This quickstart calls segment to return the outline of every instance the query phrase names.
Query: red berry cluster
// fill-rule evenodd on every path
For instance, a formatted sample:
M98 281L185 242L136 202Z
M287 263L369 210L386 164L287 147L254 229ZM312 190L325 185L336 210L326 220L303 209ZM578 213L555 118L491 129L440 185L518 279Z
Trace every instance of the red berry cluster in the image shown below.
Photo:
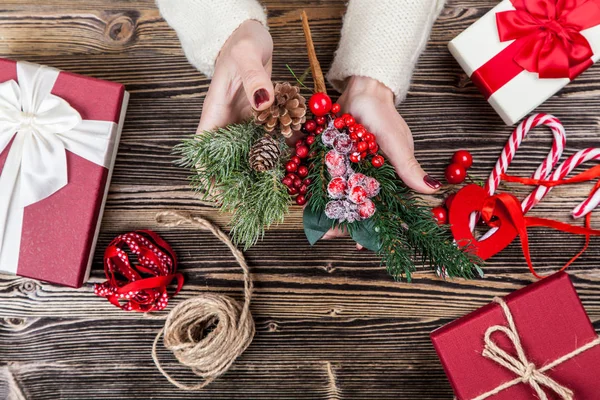
M379 147L374 134L367 131L363 125L356 122L355 118L351 115L346 113L338 116L342 107L337 103L332 103L330 98L324 93L316 93L309 100L308 104L311 111L315 116L315 120L310 120L306 122L304 126L305 132L312 134L312 132L317 135L325 133L322 139L325 144L332 145L337 136L341 133L346 133L349 138L337 139L344 141L343 146L348 149L348 157L351 162L358 163L372 155L371 164L379 169L384 163L384 157L378 154ZM329 115L333 123L334 129L326 129L327 119Z
M309 155L309 136L298 141L293 152L291 157L285 166L287 174L282 180L282 183L288 187L288 193L292 196L296 196L296 203L299 205L305 205L310 196L307 192L311 182L309 178L307 178L309 172L307 160ZM314 135L313 140L311 143L314 142Z
M451 162L448 166L445 171L445 175L447 182L453 184L457 184L461 183L466 179L467 175L467 170L472 166L473 162L473 158L470 152L466 150L460 150L455 152L452 158Z

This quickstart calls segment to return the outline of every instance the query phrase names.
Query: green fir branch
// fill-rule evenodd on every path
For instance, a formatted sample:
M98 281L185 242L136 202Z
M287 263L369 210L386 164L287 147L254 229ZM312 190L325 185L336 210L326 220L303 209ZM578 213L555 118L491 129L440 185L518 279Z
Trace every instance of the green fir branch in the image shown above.
M229 225L231 229L230 233L234 242L243 245L246 250L263 237L265 230L274 224L282 222L288 210L291 200L286 187L281 182L285 172L281 163L274 169L264 172L253 171L249 163L249 153L252 145L266 133L262 127L250 121L240 124L234 124L208 132L194 135L174 147L174 153L181 157L175 164L193 171L190 180L191 187L202 194L204 198L210 198L218 204L222 212L228 212L232 214ZM284 159L290 155L284 152L281 157ZM283 139L280 144L284 149Z

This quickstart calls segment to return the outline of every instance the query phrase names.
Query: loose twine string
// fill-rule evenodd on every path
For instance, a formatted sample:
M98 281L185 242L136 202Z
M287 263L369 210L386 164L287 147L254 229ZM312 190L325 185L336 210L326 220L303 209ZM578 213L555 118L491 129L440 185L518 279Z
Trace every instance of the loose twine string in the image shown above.
M252 341L255 333L255 324L249 309L253 289L253 285L246 260L242 252L234 246L230 238L211 222L201 217L182 212L167 211L156 214L156 222L165 227L175 227L187 224L203 230L208 230L228 247L243 271L245 301L243 305L231 297L219 294L205 293L184 301L176 306L168 315L164 326L154 339L152 350L152 357L158 369L168 381L179 388L190 391L202 389L227 371L233 363L246 349ZM161 336L164 336L163 345L172 352L180 363L186 366L203 379L201 383L194 385L188 385L181 383L167 373L158 360L157 345Z
M511 311L503 299L497 297L493 300L500 305L508 322L508 326L498 325L488 328L484 336L485 346L482 355L490 359L516 374L517 378L500 385L493 389L476 397L471 400L483 400L499 393L508 388L521 383L530 385L540 400L549 400L542 386L550 389L564 400L570 400L574 399L574 393L568 388L559 384L544 373L557 366L600 344L600 337L544 366L538 369L535 364L528 360L522 345ZM491 337L494 332L503 332L512 343L517 353L517 358L501 349Z

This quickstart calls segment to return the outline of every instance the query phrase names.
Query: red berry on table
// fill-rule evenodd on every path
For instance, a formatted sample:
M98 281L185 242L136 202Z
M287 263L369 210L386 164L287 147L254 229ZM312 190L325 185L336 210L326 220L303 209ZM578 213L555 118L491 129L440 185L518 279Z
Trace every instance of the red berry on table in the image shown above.
M336 114L340 112L341 111L341 107L340 104L336 103L333 103L331 108L331 112L334 114Z
M293 179L291 177L287 176L282 179L282 183L289 188L290 187L292 187L293 183Z
M312 134L306 137L306 144L310 146L311 145L315 142L315 135L312 135Z
M302 159L307 157L309 152L309 148L305 145L301 145L296 148L296 156Z
M289 161L286 165L286 171L290 172L294 172L297 170L298 166L298 164L292 161Z
M447 210L443 207L436 207L432 209L433 218L435 219L438 224L442 225L447 223L448 217Z
M470 152L466 150L460 150L455 152L452 158L452 163L456 163L462 165L465 169L469 169L472 166L473 162L473 158Z
M368 196L366 190L362 186L358 185L351 188L348 194L348 199L352 202L356 204L359 204L363 203Z
M325 129L321 126L320 126L316 128L315 133L316 135L320 135L324 130Z
M288 190L288 194L293 196L294 195L298 194L299 191L298 188L294 187L290 187Z
M384 165L385 159L380 155L376 155L372 158L371 162L374 167L379 168Z
M358 205L358 212L361 218L366 219L370 218L375 212L376 207L373 201L369 199L364 199L366 200L362 203Z
M317 125L316 121L311 119L312 120L307 120L304 125L305 130L308 132L314 132L317 127Z
M331 111L332 107L332 103L331 99L327 94L320 92L313 94L309 100L308 104L311 111L315 116L325 116Z
M357 143L357 151L361 153L367 150L368 149L368 145L367 142L363 141Z
M298 172L297 170L298 175L300 178L304 178L308 175L309 171L308 172L308 167L304 165L302 165L298 167Z
M329 196L334 199L338 199L344 196L347 189L347 184L345 179L341 177L335 177L328 183L327 189Z
M334 121L334 125L336 129L340 130L344 128L345 127L345 123L343 118L336 118Z
M326 117L324 116L317 116L315 119L316 123L319 125L325 125L326 121Z
M453 199L454 201L455 194L456 193L452 193L446 198L444 202L444 205L449 211L451 206Z
M292 156L294 157L291 157L289 161L299 165L301 162L300 157L296 156ZM291 172L293 172L292 170Z
M345 125L349 127L355 125L356 122L354 117L351 115L348 114L344 116Z
M446 168L445 172L445 176L448 183L454 184L458 184L463 182L466 178L466 171L464 167L460 164L456 163L452 163Z
M298 205L302 205L306 204L307 199L306 198L303 194L301 194L296 197L296 202Z

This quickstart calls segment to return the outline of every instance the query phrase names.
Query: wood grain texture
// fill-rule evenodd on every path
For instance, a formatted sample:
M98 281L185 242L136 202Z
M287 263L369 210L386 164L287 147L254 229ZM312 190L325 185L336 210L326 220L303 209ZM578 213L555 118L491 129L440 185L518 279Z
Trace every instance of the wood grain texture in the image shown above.
M48 64L66 70L124 83L132 95L90 282L77 291L13 276L0 275L0 378L9 371L27 399L317 399L451 399L452 393L428 337L432 330L489 302L494 295L504 295L532 282L518 244L513 244L487 264L485 280L443 282L424 269L412 284L392 282L373 254L355 251L350 239L340 239L310 247L302 235L300 210L295 208L283 224L268 232L264 240L246 254L257 286L252 308L258 327L254 342L226 375L202 392L186 393L171 386L154 367L150 354L151 342L163 322L117 310L106 301L93 295L92 284L102 281L101 252L116 234L139 228L155 228L176 249L188 282L174 303L206 291L227 293L240 299L242 292L241 272L222 244L209 234L183 227L168 230L155 225L154 214L161 209L183 209L207 215L222 226L228 221L187 189L187 172L173 166L170 150L181 138L194 132L209 81L186 62L176 36L160 16L152 0L3 0L0 9L0 56ZM408 98L399 108L414 132L416 155L428 172L440 178L451 154L460 147L472 150L476 161L471 174L483 180L489 173L510 132L477 91L447 51L446 43L496 4L496 0L449 0L434 28L426 53L421 57ZM330 65L339 37L345 0L325 1L265 1L275 45L274 79L290 79L285 63L302 72L308 67L299 11L305 7L310 18L316 49L324 70ZM600 132L600 67L593 67L539 109L559 116L567 126L569 140L566 153L597 145ZM600 330L600 239L593 239L591 248L569 271L595 327ZM567 261L582 246L582 240L542 229L532 229L532 255L541 272L549 272ZM569 211L586 195L589 186L556 189L531 213L568 221ZM530 174L545 157L551 136L541 130L526 140L509 171L520 175ZM194 383L194 376L173 363L169 370L187 383ZM8 394L7 380L0 379L0 399ZM426 199L438 205L444 193ZM161 361L172 360L165 350L160 352ZM510 186L522 197L526 189Z

